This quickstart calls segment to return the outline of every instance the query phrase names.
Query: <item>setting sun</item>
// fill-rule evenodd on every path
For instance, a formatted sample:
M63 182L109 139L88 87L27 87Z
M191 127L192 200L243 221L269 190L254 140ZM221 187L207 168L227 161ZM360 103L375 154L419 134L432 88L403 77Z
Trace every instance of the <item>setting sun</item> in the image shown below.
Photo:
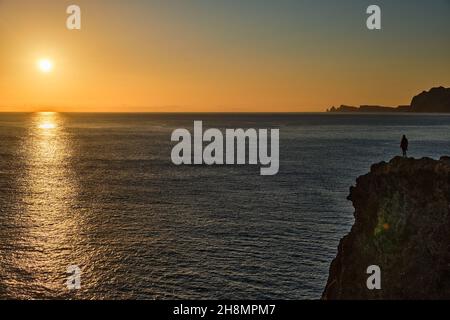
M53 63L51 60L47 59L42 59L38 61L38 66L39 70L45 73L48 73L52 71L53 67Z

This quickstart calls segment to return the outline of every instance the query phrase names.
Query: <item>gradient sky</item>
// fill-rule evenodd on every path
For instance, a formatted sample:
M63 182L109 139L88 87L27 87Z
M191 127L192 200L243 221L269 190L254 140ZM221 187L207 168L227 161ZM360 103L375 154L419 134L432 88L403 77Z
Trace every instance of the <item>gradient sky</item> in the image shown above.
M284 0L130 0L126 1L110 0L0 0L0 111L30 111L45 110L68 111L123 111L192 112L207 111L220 112L253 111L265 112L278 111L322 111L333 105L348 104L354 105L367 104L396 105L409 103L413 95L437 85L450 86L450 0L415 1L411 0L386 1ZM79 4L82 10L82 31L70 31L65 28L66 9L69 4ZM366 8L371 4L381 5L383 31L369 31L366 27ZM35 61L44 57L52 59L56 67L51 74L43 74L37 70Z

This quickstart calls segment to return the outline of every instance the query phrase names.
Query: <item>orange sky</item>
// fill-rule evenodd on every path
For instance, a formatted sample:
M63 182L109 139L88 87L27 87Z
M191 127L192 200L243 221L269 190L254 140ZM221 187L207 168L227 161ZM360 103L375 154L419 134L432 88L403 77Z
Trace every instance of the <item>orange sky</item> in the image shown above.
M407 10L386 2L383 31L371 32L365 28L365 4L348 1L342 5L329 1L323 3L280 0L265 6L253 0L244 3L237 1L202 2L197 0L168 2L131 0L127 2L113 0L77 1L82 9L82 31L70 31L65 28L66 8L71 1L29 0L2 0L0 7L0 111L34 111L153 112L232 112L239 111L262 112L285 111L289 112L322 111L332 105L347 104L371 104L394 105L409 103L412 96L425 89L439 85L450 86L450 53L448 16L438 12L450 12L447 2L438 2L425 17L419 3ZM53 72L46 74L38 70L36 63L41 57L54 61Z

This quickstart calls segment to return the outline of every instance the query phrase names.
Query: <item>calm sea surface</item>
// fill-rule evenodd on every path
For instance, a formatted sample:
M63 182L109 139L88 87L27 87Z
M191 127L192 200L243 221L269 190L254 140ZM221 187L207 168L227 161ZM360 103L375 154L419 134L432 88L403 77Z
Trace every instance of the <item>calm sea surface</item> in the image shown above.
M134 114L0 114L0 298L43 298L234 299L319 299L326 282L330 263L336 253L338 242L350 229L353 222L353 209L346 197L357 176L367 173L371 164L397 156L402 133L409 137L412 157L437 157L450 153L450 115L342 115L319 114L287 115L156 115ZM171 148L170 135L175 128L192 128L194 120L203 120L205 128L280 128L280 173L275 177L260 176L258 166L205 167L173 166L170 159ZM82 289L74 293L66 289L66 270L69 265L78 265L82 270Z

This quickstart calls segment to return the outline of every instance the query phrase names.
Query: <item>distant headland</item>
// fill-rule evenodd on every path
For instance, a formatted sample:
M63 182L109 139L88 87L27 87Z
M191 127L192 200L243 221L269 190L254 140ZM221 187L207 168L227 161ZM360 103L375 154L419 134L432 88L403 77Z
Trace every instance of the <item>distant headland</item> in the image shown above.
M336 112L405 112L428 113L450 113L450 88L440 87L435 87L428 91L424 91L413 98L410 105L403 105L395 107L371 105L362 105L358 107L343 105L337 108L333 106L327 112L335 113Z

